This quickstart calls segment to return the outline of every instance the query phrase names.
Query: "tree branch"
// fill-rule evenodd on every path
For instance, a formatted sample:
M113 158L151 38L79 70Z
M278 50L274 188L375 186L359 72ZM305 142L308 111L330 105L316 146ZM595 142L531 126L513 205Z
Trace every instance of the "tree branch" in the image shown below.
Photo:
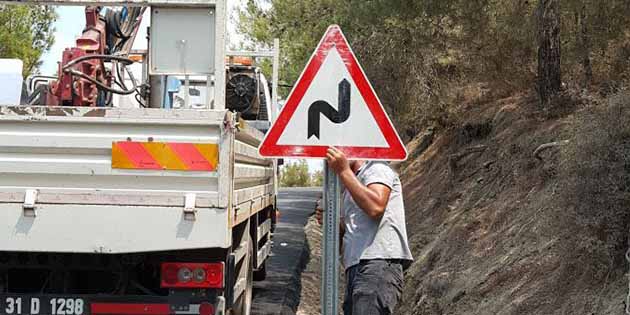
M565 145L570 143L570 141L568 140L561 140L563 141L559 141L548 143L546 143L541 145L533 152L533 156L537 159L541 161L543 160L541 156L540 155L542 152L554 147L564 146Z

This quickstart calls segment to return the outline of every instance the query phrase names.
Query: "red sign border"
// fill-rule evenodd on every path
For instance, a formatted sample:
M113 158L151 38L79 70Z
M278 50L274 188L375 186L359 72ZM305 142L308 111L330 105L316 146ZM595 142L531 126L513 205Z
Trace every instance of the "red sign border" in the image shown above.
M333 24L328 29L319 44L290 94L281 112L259 147L259 155L267 157L323 158L325 158L328 146L302 145L278 145L277 143L313 80L331 49L336 48L340 55L357 87L387 142L389 147L371 147L335 146L351 159L388 160L407 160L407 151L383 107L349 45L339 26Z

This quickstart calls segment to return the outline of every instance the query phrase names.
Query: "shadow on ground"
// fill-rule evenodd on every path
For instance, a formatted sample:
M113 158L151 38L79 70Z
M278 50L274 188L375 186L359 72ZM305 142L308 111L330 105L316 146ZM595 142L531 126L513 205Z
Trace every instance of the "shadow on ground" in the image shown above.
M321 196L321 188L297 188L293 189L284 189L279 193L278 206L281 214L273 238L274 244L271 257L267 263L267 280L254 283L254 302L252 308L252 314L259 315L282 315L295 314L299 303L302 289L301 284L301 274L309 260L309 255L304 228L310 216L314 211L317 199Z

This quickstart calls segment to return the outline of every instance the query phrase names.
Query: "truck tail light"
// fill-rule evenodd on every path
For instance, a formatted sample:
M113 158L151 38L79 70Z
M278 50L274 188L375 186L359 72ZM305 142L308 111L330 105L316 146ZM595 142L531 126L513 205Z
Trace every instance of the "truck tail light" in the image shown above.
M161 268L161 288L223 288L224 284L224 263L162 263Z
M215 309L213 305L209 303L205 302L201 304L199 310L200 315L212 315L215 313Z

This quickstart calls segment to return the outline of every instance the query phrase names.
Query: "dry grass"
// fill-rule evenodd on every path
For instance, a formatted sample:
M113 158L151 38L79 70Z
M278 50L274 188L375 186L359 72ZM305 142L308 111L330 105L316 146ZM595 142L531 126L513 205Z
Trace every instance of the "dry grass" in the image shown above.
M562 149L562 163L560 167L560 179L565 187L562 201L570 210L569 221L584 231L579 249L601 255L604 260L616 265L624 263L623 254L627 247L628 227L630 216L628 209L630 202L630 94L622 92L591 106L577 115L572 123L570 144Z
M567 94L568 102L561 101L553 115L540 109L534 95L518 95L491 102L480 102L466 107L465 120L456 128L438 133L431 147L402 166L410 241L416 261L408 271L405 294L400 314L479 314L620 314L627 286L623 256L627 234L627 185L630 181L630 145L630 113L623 97L617 95L604 105L584 105L583 97ZM541 144L570 139L570 145L550 149L541 154L542 162L532 155ZM488 149L464 156L457 161L456 173L449 170L449 158L481 145Z

